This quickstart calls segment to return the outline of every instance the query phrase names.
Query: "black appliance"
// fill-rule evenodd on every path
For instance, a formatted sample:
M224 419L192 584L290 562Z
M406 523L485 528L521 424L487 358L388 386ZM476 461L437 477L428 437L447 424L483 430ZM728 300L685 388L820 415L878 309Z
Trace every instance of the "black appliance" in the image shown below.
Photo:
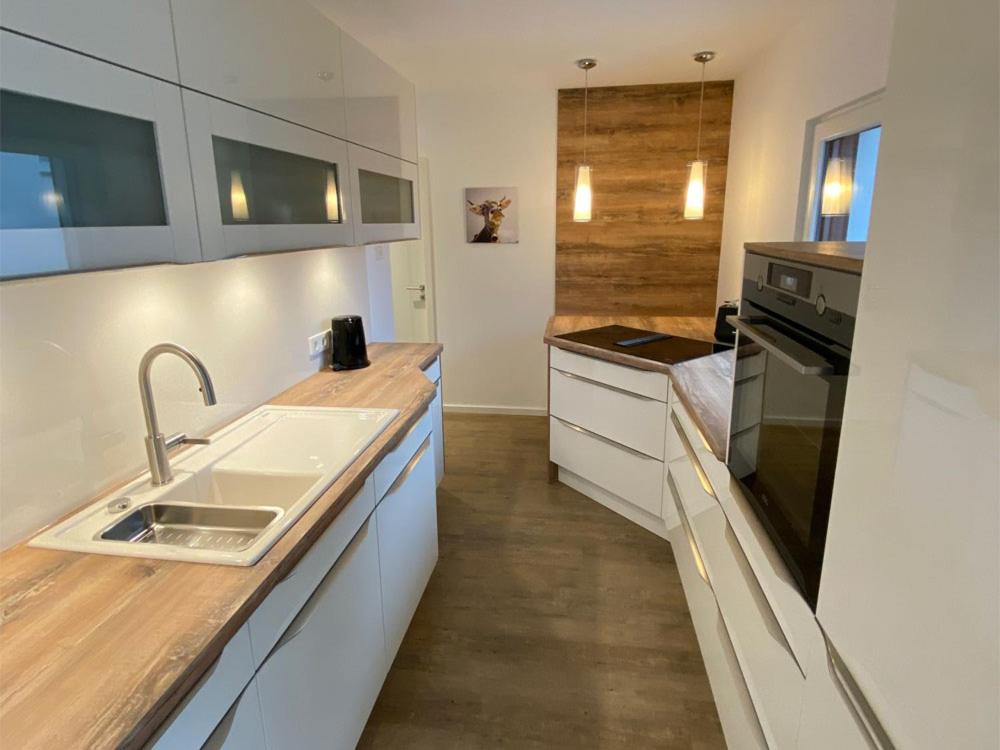
M715 338L720 341L731 343L735 343L736 333L735 328L728 322L728 318L738 314L738 301L727 301L718 307L717 311L714 334Z
M357 315L342 315L333 318L331 332L332 370L347 370L367 367L370 363L367 357L366 341L361 317Z
M612 325L559 335L557 338L665 364L673 364L731 349L732 345L708 342L617 325Z
M727 461L729 469L742 485L748 500L789 567L811 607L816 608L839 442L861 276L835 269L748 253L744 269L740 315L728 318L737 330L736 370Z

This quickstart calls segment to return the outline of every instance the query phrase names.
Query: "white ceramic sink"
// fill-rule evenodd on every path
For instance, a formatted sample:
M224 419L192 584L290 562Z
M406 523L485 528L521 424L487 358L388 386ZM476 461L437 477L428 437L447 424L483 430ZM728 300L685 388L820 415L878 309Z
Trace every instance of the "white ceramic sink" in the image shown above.
M191 448L175 456L171 463L175 475L172 483L157 487L150 484L148 474L44 531L29 542L30 546L105 554L245 566L254 564L398 415L398 410L263 406L214 434L210 444Z

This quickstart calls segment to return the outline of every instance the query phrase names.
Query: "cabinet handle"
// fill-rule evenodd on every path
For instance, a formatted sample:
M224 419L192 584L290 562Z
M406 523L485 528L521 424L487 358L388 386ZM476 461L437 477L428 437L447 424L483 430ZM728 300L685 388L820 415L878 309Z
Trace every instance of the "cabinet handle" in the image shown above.
M553 370L568 378L581 381L593 385L609 390L644 401L656 402L656 399L614 386L573 373L562 370L558 368L552 367Z
M428 435L423 442L417 451L394 481L383 497L383 499L397 489L406 479L410 475L421 458L426 451L429 445L431 436Z
M686 536L695 561L696 568L700 576L709 588L715 598L715 593L714 588L708 576L706 568L691 527L678 490L670 472L668 470L667 477L667 482L674 497L682 527Z
M701 485L705 492L717 500L717 497L699 460L675 412L671 410L671 418L681 442L685 452L692 463Z
M570 429L593 438L608 445L643 459L653 461L658 461L660 460L650 456L599 434L573 424L551 414L551 417Z
M367 520L358 531L324 577L272 650L271 656L303 632L323 597L326 590L332 585L339 566L348 561L356 548L356 543L362 536L368 533L369 524Z
M852 712L864 728L872 745L879 750L895 750L895 746L887 732L879 720L874 710L840 656L824 628L819 625L826 650L828 663L839 689L847 700Z
M834 368L832 364L806 347L768 327L769 332L754 323L764 323L766 318L761 319L732 316L728 316L725 320L738 331L749 337L763 349L776 357L802 376L820 376L834 373Z

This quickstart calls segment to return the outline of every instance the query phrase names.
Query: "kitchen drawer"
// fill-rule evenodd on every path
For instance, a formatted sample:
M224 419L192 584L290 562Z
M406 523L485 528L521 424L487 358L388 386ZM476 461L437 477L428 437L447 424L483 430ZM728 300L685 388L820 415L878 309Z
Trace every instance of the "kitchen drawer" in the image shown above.
M214 730L201 750L266 750L262 720L262 716L256 679L253 679Z
M426 377L433 383L437 383L441 378L441 371L440 358L435 358L431 364L426 367L423 371Z
M669 380L667 375L619 365L603 360L566 351L550 345L550 366L571 373L660 401L667 402Z
M380 462L373 472L376 503L380 502L399 475L432 430L432 418L430 409L426 409L393 450L388 453Z
M575 374L552 368L550 372L550 414L659 460L663 459L667 408L666 404L646 396L634 394Z
M553 416L550 420L550 460L559 465L653 515L659 517L661 512L664 466L662 462L569 424Z
M696 545L690 533L686 520L670 532L670 539L689 609L727 745L732 748L765 750L767 746L725 623L719 610ZM673 493L667 481L667 491Z
M783 630L755 576L719 504L697 473L689 458L685 457L669 463L669 471L683 511L703 560L706 573L712 584L718 605L727 625L763 730L770 746L777 748L794 747L804 687L804 674Z
M288 575L277 584L251 616L249 622L250 636L255 666L260 667L291 622L375 508L374 480L370 475L363 487L350 501Z
M248 625L244 625L231 639L215 662L190 691L179 706L160 728L147 746L147 750L185 750L200 747L210 736L253 677L254 669Z

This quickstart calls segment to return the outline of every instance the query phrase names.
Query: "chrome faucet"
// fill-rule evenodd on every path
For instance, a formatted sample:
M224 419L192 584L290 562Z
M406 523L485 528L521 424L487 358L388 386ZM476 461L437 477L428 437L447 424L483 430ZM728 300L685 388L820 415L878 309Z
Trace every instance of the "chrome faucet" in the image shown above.
M208 444L209 438L190 438L184 433L179 433L166 437L160 432L155 407L150 379L150 372L152 364L159 355L168 353L178 356L190 366L196 375L205 405L209 406L217 403L213 384L207 369L198 357L184 347L170 343L161 343L150 348L142 358L139 367L139 386L147 433L145 443L151 477L151 484L162 485L172 482L173 476L169 461L168 452L171 448L184 444Z

